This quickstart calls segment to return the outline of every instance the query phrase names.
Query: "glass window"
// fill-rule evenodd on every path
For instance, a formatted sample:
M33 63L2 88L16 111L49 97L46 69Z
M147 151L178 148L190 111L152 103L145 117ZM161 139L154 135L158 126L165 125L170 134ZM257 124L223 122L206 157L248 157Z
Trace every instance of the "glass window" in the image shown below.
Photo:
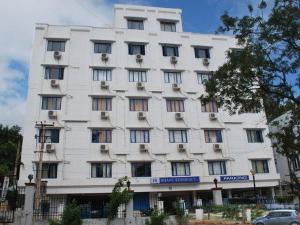
M111 43L105 43L97 42L95 43L94 44L94 53L102 53L111 54Z
M253 129L245 131L247 132L247 135L248 143L260 143L264 142L263 138L262 131L261 129L257 130L256 129Z
M172 176L189 176L191 175L190 170L190 163L188 162L173 162L171 163L172 167Z
M167 112L182 112L186 111L184 109L184 100L168 99L166 101L167 108Z
M221 143L222 141L222 134L221 130L204 130L205 140L206 143Z
M42 110L61 110L61 103L62 97L49 97L43 96L42 99Z
M145 55L145 45L139 44L128 44L128 49L129 55Z
M203 84L208 80L212 78L212 74L210 73L206 73L200 72L202 73L197 73L198 83L199 84Z
M54 79L63 80L64 76L64 67L47 67L49 66L45 67L45 74L44 78L47 79Z
M93 69L93 80L96 81L112 81L112 70L110 69Z
M48 40L47 47L47 51L59 51L64 52L65 50L65 41L56 41Z
M149 162L136 162L131 164L132 166L132 177L151 177L151 163Z
M162 22L160 23L161 29L161 31L176 32L176 23L174 22Z
M59 143L59 139L60 129L46 129L44 130L44 134L45 140L44 138L44 143ZM43 142L42 141L42 131L40 128L39 133L39 143Z
M209 175L223 175L227 174L226 169L226 162L224 161L209 161L208 163L208 167Z
M129 99L129 110L132 111L148 111L148 99L144 99L138 98L136 99Z
M112 163L92 163L91 166L91 177L94 178L108 178L112 177Z
M108 129L93 129L92 132L92 143L111 143L112 141L112 130Z
M111 98L107 98L95 97L96 98L92 98L92 110L95 111L111 111L112 109L112 100Z
M178 47L176 46L172 46L164 45L163 47L162 45L163 55L164 56L174 56L179 57Z
M150 141L149 130L130 130L130 142L133 143L149 143Z
M131 19L126 21L128 22L127 23L128 29L143 30L144 30L144 24L143 20Z
M129 82L147 82L147 80L146 71L133 70L129 70Z
M195 49L194 47L195 57L196 58L210 58L210 49L208 48L204 48L196 47Z
M169 142L172 143L187 143L187 131L185 130L169 130Z
M42 170L41 174L42 179L56 179L57 177L57 170L58 164L56 163L43 163L42 166ZM38 172L38 164L36 164L36 169Z
M268 160L252 160L252 168L255 172L256 173L269 173L268 162Z
M201 111L204 112L218 112L218 109L216 101L212 100L213 101L207 102L206 104L202 104L201 102Z
M181 74L180 72L164 72L164 79L165 83L180 84L182 83Z

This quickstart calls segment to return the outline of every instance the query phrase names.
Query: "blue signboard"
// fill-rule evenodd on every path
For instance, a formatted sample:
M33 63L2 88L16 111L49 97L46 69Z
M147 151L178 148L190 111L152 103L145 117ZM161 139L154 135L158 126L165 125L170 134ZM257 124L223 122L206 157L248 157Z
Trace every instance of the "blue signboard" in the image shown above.
M220 181L227 182L242 181L249 180L249 176L247 175L241 175L237 176L220 176Z
M199 183L200 181L200 177L198 176L192 176L188 177L165 177L151 178L151 184L172 184L195 183Z

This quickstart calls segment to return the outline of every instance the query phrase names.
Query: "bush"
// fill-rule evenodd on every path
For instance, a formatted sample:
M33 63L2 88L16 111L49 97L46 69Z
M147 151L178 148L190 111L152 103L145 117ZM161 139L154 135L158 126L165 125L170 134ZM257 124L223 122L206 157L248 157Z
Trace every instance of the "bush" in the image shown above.
M146 225L166 225L166 223L164 222L167 217L167 215L156 210L154 210L151 214L149 219L146 220Z
M68 203L66 207L63 212L62 219L60 220L51 220L49 221L49 225L82 225L82 221L80 215L80 209L76 204L75 200L71 201L73 202Z
M182 208L180 204L180 200L178 198L176 201L176 206L175 210L176 218L178 225L187 225L188 223L188 218L185 214L185 212L183 208Z
M240 210L238 206L230 205L226 206L224 206L223 211L222 217L224 218L231 219L238 219L239 217Z

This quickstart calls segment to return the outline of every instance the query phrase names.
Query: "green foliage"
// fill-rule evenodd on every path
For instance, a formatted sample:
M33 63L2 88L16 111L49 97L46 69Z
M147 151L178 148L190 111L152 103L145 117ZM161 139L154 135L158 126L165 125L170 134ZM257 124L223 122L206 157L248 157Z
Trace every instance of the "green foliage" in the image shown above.
M167 219L167 215L165 213L161 213L157 210L154 210L151 214L149 219L146 220L146 225L166 225L165 220Z
M282 196L284 197L276 196L275 198L278 203L286 203L284 204L289 203L293 202L295 196L291 195L287 195L289 196Z
M110 223L112 219L116 218L118 211L118 207L122 204L127 204L133 196L133 195L130 191L126 186L127 180L128 182L128 177L122 177L124 178L120 178L116 184L115 184L111 195L110 196L110 200L108 206L108 220L107 224L111 224Z
M226 205L228 206L224 206L223 209L222 217L228 219L232 219L236 220L239 219L239 215L240 211L239 207L235 205Z
M264 215L265 211L264 209L258 208L252 208L251 211L251 218L252 220L258 217L260 217Z
M59 220L50 220L49 223L51 225L82 225L82 221L80 215L81 210L80 209L76 204L75 200L71 201L73 202L68 203L66 207L63 212L62 219L58 221Z

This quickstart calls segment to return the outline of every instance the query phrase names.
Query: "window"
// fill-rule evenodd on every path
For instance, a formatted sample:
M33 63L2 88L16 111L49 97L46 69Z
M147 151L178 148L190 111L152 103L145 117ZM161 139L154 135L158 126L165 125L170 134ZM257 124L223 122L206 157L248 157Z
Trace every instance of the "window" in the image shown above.
M147 80L146 71L133 70L129 70L129 82L147 82Z
M128 44L128 49L129 55L145 55L145 45L141 44Z
M209 175L223 175L227 174L226 169L226 162L224 161L209 161L208 163L208 167Z
M96 81L111 81L112 79L112 70L110 69L93 69L93 80Z
M48 40L47 47L47 51L59 51L64 52L65 50L65 41L54 41Z
M64 67L45 67L45 74L44 78L47 79L54 79L63 80L64 76Z
M111 43L95 42L94 45L94 53L102 53L111 54Z
M177 46L173 46L166 45L162 46L163 56L174 56L179 57L178 47Z
M174 22L162 22L160 23L161 29L161 31L176 32L176 23Z
M293 159L292 158L293 168L295 170L300 170L300 157L298 154L298 156Z
M194 47L195 57L196 58L210 58L210 49L208 48L204 48L196 47L195 49Z
M143 30L144 30L144 25L143 20L133 19L129 19L131 20L127 20L127 23L128 29Z
M41 174L42 179L53 179L57 178L57 168L58 164L56 163L43 163L42 166L42 170ZM36 168L38 172L38 164L36 164Z
M214 113L218 112L218 109L216 101L212 100L213 101L208 102L205 104L201 103L201 111L204 112L216 112Z
M59 143L59 139L60 129L45 129L44 134L45 139L44 140L45 143ZM40 128L39 133L39 143L41 143L42 139L42 131Z
M268 162L268 160L252 160L252 168L255 172L256 173L269 173Z
M108 178L112 177L112 163L92 163L91 166L91 177L94 178Z
M204 130L205 140L206 143L221 143L222 141L222 135L221 130Z
M166 101L167 108L167 112L182 112L186 111L184 109L184 100L168 99Z
M112 130L106 129L93 129L92 132L92 143L111 143L112 141Z
M172 176L189 176L191 175L190 170L190 163L188 162L172 162L171 167L172 165Z
M130 142L133 143L149 143L150 141L149 130L130 130Z
M199 84L204 84L207 80L211 79L212 75L211 73L204 73L202 72L200 73L201 72L197 73L198 83Z
M185 130L169 130L169 142L172 143L187 143L187 131Z
M96 98L92 98L92 110L95 111L111 111L112 109L112 99L110 98L102 98L94 97Z
M132 172L132 177L151 177L151 163L149 162L136 162L131 164Z
M181 74L180 72L164 72L164 79L165 83L180 84L182 83Z
M252 129L253 130L249 130L245 131L247 132L247 138L249 143L260 143L264 142L262 132L262 130L258 130Z
M49 97L43 96L42 99L42 110L61 110L61 105L62 97Z
M148 111L148 99L144 99L138 98L136 99L129 99L129 110L132 111Z

